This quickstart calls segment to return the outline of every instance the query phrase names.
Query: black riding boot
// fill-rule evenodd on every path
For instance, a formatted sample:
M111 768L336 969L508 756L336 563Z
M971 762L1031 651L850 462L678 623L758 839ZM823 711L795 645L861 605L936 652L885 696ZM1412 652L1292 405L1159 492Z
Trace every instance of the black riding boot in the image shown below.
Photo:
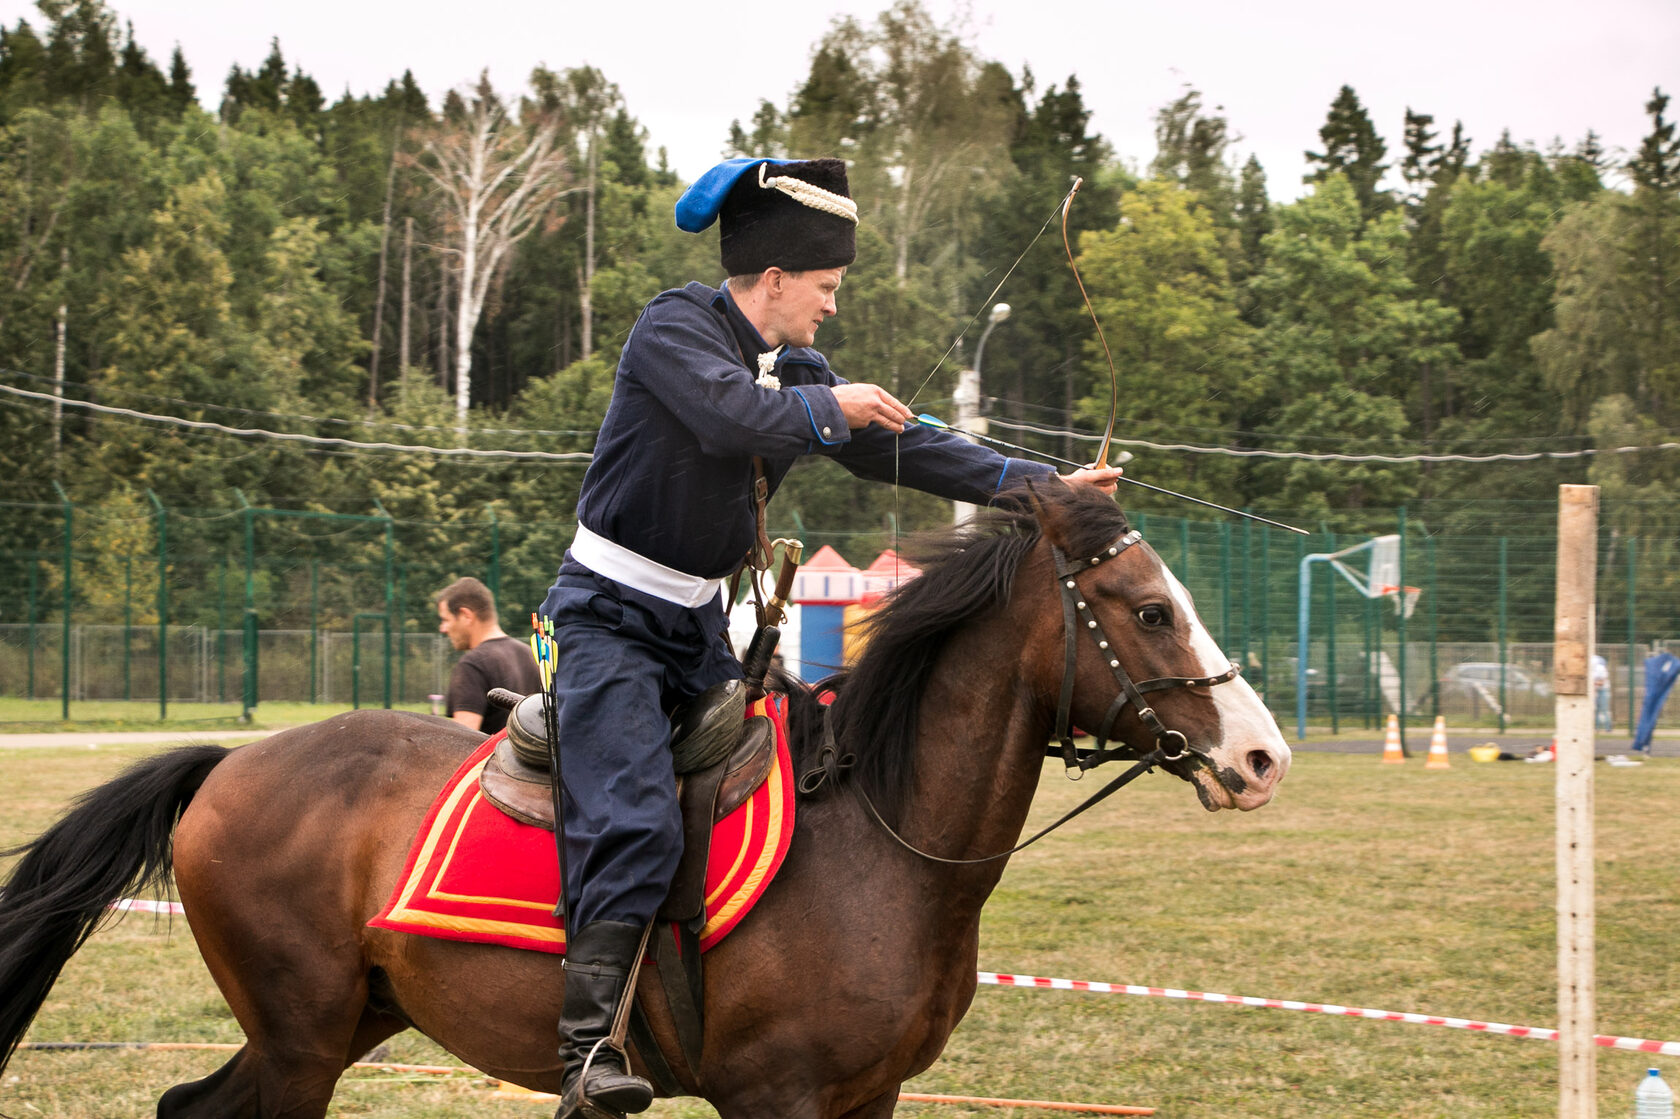
M654 1099L650 1082L628 1072L624 1056L608 1042L597 1045L610 1036L614 1017L623 998L634 996L626 993L627 981L642 941L643 927L620 922L596 921L569 937L565 962L565 993L559 1025L561 1040L559 1051L564 1066L562 1100L555 1119L570 1119L575 1116L621 1116L645 1111Z

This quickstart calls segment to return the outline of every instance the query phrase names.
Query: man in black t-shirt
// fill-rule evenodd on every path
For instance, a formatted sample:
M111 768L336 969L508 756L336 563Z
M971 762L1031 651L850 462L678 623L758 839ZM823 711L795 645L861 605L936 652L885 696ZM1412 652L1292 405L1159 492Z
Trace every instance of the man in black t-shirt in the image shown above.
M498 624L494 598L488 587L476 578L467 577L456 581L438 595L439 632L448 637L454 649L465 652L452 671L448 687L446 713L452 719L472 729L494 734L506 725L507 711L489 704L486 696L492 688L501 687L525 696L541 689L540 675L529 646L508 636Z

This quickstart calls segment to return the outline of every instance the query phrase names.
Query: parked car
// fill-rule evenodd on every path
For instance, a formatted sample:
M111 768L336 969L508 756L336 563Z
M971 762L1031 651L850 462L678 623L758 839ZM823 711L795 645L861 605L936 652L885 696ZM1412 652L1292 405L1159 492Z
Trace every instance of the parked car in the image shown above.
M1548 681L1535 677L1522 667L1512 664L1501 665L1497 662L1464 662L1451 667L1440 679L1442 697L1454 694L1467 694L1498 699L1502 666L1507 698L1525 694L1540 697L1551 697L1552 689Z

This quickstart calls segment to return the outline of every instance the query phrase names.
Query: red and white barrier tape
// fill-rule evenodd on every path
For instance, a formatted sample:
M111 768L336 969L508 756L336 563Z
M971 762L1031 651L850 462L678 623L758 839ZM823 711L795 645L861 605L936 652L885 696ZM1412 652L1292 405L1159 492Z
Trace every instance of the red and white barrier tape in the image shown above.
M979 984L1026 988L1068 990L1096 993L1136 995L1318 1013L1375 1020L1432 1025L1498 1035L1554 1041L1559 1037L1556 1029L1512 1025L1466 1019L1307 1002L1092 981L1062 979L982 971L978 973ZM1680 1042L1602 1035L1595 1035L1594 1042L1601 1047L1680 1057ZM124 911L180 915L185 911L179 903L137 899L119 899L111 908Z
M184 909L180 903L147 899L122 898L111 904L110 909L125 912L139 912L174 915L184 915Z
M1102 982L1050 978L981 971L978 982L992 985L1148 996L1310 1012L1375 1020L1434 1025L1492 1034L1556 1041L1559 1033L1551 1028L1519 1026L1465 1019L1307 1002ZM1680 1043L1595 1034L1594 1042L1601 1047L1675 1056L1680 1056Z

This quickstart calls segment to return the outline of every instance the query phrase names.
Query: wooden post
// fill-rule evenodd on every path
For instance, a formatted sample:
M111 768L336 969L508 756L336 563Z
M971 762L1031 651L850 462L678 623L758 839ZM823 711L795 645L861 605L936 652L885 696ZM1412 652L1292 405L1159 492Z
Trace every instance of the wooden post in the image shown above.
M1555 749L1558 981L1560 1080L1559 1119L1596 1119L1594 840L1593 770L1595 739L1589 671L1595 638L1596 541L1599 491L1597 486L1565 485L1560 487L1554 657L1554 681L1557 732Z

